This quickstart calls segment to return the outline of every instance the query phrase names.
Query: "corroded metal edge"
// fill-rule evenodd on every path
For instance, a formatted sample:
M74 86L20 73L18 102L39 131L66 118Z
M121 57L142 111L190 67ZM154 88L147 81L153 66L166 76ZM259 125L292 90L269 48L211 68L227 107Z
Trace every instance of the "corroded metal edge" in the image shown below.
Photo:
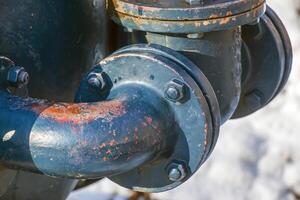
M263 3L248 11L234 15L229 15L225 17L214 18L193 20L162 20L147 18L145 18L129 15L127 13L123 13L114 11L110 11L113 21L125 27L130 28L135 30L139 30L153 32L180 33L184 33L207 32L212 31L229 29L233 27L247 24L252 22L263 15L267 6Z
M265 0L229 0L221 2L216 1L209 3L201 3L190 5L182 1L181 3L175 2L170 1L169 3L165 2L163 3L150 1L146 3L133 0L113 0L108 2L110 10L114 10L116 12L126 14L135 17L147 19L153 19L170 21L172 20L176 21L195 20L203 20L220 18L224 18L250 11L261 5L265 3Z

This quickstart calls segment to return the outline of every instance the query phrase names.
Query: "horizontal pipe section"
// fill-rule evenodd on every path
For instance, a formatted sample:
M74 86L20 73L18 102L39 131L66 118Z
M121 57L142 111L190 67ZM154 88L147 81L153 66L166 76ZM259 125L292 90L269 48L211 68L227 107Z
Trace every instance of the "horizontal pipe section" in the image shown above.
M40 173L56 177L63 177L79 179L85 179L109 176L125 172L137 167L153 159L161 153L166 151L175 139L171 130L167 131L173 123L169 109L162 99L155 95L151 90L133 88L129 94L121 95L109 101L93 103L53 103L46 101L27 98L25 99L14 96L6 92L0 92L0 163L14 169L18 169Z

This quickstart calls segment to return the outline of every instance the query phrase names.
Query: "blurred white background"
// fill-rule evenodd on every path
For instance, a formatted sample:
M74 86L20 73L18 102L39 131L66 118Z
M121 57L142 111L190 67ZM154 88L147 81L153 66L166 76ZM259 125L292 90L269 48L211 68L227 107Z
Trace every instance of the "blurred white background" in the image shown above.
M209 160L199 171L196 175L180 187L174 190L164 193L151 195L151 198L159 200L254 200L300 200L300 69L300 0L269 0L268 3L277 13L281 17L289 32L294 49L294 66L290 80L284 91L268 106L263 110L247 118L241 120L231 121L222 127L220 137L216 148ZM72 193L67 200L126 200L131 194L131 192L122 188L106 179L84 189Z

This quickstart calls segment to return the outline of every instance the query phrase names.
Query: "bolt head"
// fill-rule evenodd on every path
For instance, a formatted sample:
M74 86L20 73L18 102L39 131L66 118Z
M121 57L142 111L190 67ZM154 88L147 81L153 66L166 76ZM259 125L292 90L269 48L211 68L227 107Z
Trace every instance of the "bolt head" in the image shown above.
M187 85L183 82L177 79L174 79L168 83L166 87L165 93L165 97L170 100L176 102L180 102L185 101L188 93L188 89Z
M94 72L89 74L87 80L88 78L88 81L89 85L95 88L100 89L104 89L106 85L106 83L105 74L103 72L99 73L94 73Z
M169 180L173 181L177 181L180 180L180 179L182 176L181 172L179 172L181 171L175 168L174 168L170 170L169 175Z
M176 101L179 97L180 99L180 92L177 88L173 86L169 86L166 91L166 95L169 99L174 100Z
M29 75L25 70L23 67L15 66L16 67L12 67L8 72L7 81L13 85L14 86L20 88L28 84L29 80Z
M170 181L177 182L182 180L186 178L188 173L187 172L186 166L183 164L178 163L174 162L175 163L171 163L168 167L168 177Z
M89 85L95 88L102 88L102 85L100 80L96 77L90 77L88 80Z

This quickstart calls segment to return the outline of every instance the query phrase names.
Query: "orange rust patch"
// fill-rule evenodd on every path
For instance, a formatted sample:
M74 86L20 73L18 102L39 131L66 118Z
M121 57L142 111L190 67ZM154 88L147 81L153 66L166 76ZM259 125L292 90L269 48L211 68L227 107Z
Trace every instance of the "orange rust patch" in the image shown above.
M69 104L55 104L52 106L45 109L40 115L41 117L45 118L49 118L58 122L63 123L84 124L100 118L106 119L106 120L110 121L114 118L125 114L125 108L122 102L116 100L114 101L94 103L88 104L89 103Z
M204 145L205 147L206 148L208 144L208 140L207 142L208 138L208 125L209 124L205 123L204 131L205 137Z
M143 15L132 15L129 13L118 9L120 5L117 6L117 9L112 9L111 14L114 18L118 19L119 23L123 23L127 22L141 29L146 30L150 24L153 27L160 27L166 30L172 30L172 27L178 27L178 24L180 24L180 27L195 27L200 30L202 27L206 31L210 25L214 30L214 24L217 24L223 27L240 25L238 24L231 24L230 22L238 21L239 18L249 18L248 21L250 22L264 13L265 7L265 1L261 0L256 4L254 4L252 9L239 13L233 13L230 11L226 12L226 14L222 15L219 13L214 13L209 16L205 19L178 20L174 19L175 20L164 19L150 18Z

